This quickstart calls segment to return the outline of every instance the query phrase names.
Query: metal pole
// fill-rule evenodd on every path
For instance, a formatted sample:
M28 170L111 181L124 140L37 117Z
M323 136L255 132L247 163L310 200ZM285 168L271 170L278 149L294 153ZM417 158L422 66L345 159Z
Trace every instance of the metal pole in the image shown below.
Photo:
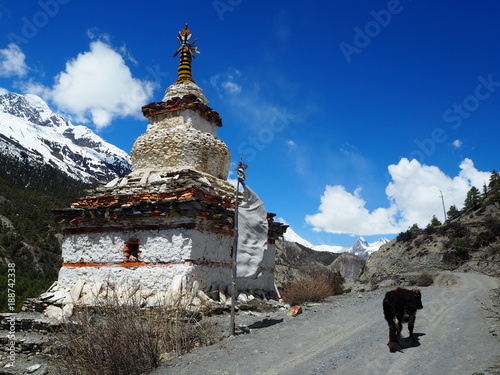
M444 215L444 221L443 225L446 222L447 218L447 216L445 208L444 197L442 192L440 189L441 196L440 196L442 200L443 209Z
M230 336L235 334L235 306L237 295L237 287L236 283L237 267L238 227L238 198L240 182L240 178L238 176L235 198L234 223L233 229L234 237L233 242L232 265L232 281L231 304L230 332Z

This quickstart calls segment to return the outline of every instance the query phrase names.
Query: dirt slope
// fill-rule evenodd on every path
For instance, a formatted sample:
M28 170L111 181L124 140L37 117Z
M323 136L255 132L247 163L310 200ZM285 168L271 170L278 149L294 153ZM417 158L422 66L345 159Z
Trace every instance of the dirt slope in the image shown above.
M234 375L259 374L318 374L380 374L397 375L472 374L476 372L500 374L500 368L495 371L490 368L499 365L499 355L498 320L487 317L493 315L482 308L476 298L491 305L489 298L492 289L499 287L499 280L475 273L445 274L433 286L422 289L424 309L418 312L415 331L419 339L419 345L408 346L396 353L390 353L386 344L388 340L387 326L382 313L382 300L387 289L334 297L326 302L305 308L303 314L293 318L285 317L283 312L256 316L246 314L237 316L237 323L259 328L252 329L250 333L223 340L209 347L202 348L168 363L156 371L154 375L179 374L230 374ZM402 334L408 334L405 326Z

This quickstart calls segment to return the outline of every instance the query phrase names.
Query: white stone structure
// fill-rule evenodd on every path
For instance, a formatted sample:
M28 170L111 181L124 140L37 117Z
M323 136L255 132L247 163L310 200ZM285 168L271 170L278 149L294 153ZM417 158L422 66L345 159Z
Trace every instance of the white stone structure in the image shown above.
M133 293L146 305L162 305L181 286L191 284L208 294L212 291L227 291L231 281L235 189L227 180L231 154L224 142L217 137L217 126L223 125L219 115L206 105L207 101L194 81L177 82L168 88L163 101L143 106L143 113L148 119L147 131L136 140L132 150L132 171L129 175L87 192L88 196L78 199L70 208L56 211L58 221L63 223L62 265L57 283L50 289L52 302L91 304L113 293L121 298ZM274 241L287 227L273 221L273 215L268 215L269 239L261 267L262 275L259 279L237 279L238 290L260 291L269 295L275 294L274 277L275 253Z

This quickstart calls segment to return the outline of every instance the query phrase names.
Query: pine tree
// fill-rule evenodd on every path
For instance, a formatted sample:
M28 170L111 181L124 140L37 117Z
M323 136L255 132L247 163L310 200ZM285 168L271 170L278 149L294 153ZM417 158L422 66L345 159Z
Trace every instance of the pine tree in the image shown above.
M478 189L477 188L473 186L469 191L464 202L464 208L468 209L473 207L480 203L481 199L480 193Z
M450 219L451 219L459 215L460 213L460 212L456 207L455 205L451 205L447 213L447 217Z
M431 221L427 226L427 228L432 227L436 227L442 225L442 223L437 219L435 215L434 214Z
M412 231L420 231L420 229L417 223L414 223L410 228L409 230Z
M500 202L500 175L497 170L493 170L491 174L490 179L488 186L488 192L487 196L485 200L485 204L499 204Z

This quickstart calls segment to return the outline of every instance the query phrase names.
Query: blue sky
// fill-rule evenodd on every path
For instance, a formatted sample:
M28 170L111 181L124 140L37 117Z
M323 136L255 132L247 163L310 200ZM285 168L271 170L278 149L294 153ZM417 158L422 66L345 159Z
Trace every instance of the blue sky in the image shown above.
M34 93L45 99L54 110L63 114L75 124L89 125L108 141L129 152L135 139L145 131L147 122L140 111L142 105L162 99L164 91L176 78L178 58L171 58L178 47L176 35L187 21L201 53L193 63L193 77L224 122L217 135L229 145L235 163L242 153L247 165L247 183L260 195L268 211L274 212L292 226L295 232L313 244L350 246L359 234L370 240L384 235L390 239L413 223L425 226L434 215L443 220L441 189L447 210L452 203L460 208L472 184L480 189L493 169L499 169L500 67L500 3L483 0L472 2L463 0L434 2L421 0L359 1L279 1L219 0L183 2L161 1L1 0L0 5L0 92Z

